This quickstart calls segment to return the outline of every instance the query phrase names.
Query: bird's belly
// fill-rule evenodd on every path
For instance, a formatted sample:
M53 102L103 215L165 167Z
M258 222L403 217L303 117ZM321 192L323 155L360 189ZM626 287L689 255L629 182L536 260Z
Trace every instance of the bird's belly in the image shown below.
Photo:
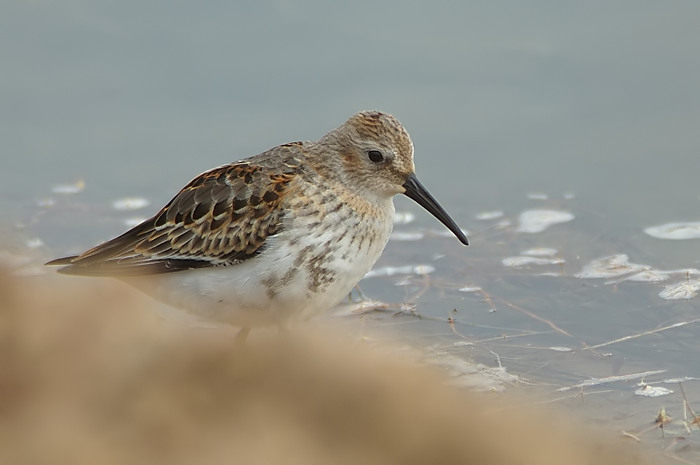
M306 319L339 303L371 268L383 250L390 233L390 228L371 235L339 238L331 234L316 237L282 236L271 242L270 246L259 255L239 264L223 267L202 268L147 277L130 283L159 300L206 320L243 327L282 325L291 320Z

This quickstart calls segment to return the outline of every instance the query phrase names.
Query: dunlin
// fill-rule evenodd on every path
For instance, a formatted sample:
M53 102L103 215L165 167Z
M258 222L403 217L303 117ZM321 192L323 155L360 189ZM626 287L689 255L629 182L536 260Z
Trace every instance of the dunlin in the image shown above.
M376 110L356 114L317 141L286 143L252 157L213 169L197 176L154 216L115 238L80 254L51 261L48 265L65 265L59 271L66 274L92 276L113 276L125 280L158 299L202 318L239 327L243 336L253 327L275 324L283 326L291 319L308 317L338 304L371 268L383 251L392 230L394 209L393 196L401 193L414 200L449 228L463 244L468 245L467 237L419 181L414 173L413 144L406 130L393 116Z

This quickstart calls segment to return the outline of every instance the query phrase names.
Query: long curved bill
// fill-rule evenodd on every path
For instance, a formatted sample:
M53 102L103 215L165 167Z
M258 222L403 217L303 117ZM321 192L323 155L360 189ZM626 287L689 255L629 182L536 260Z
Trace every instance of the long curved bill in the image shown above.
M443 208L439 204L436 199L432 196L418 180L415 174L411 174L403 185L405 189L404 194L415 201L429 212L447 227L464 245L468 245L468 240L466 236L459 227Z

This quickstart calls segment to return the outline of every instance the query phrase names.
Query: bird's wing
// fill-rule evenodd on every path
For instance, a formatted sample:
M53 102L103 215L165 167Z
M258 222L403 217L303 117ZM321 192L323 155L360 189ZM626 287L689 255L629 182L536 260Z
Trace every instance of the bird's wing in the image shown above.
M66 265L58 271L65 274L106 276L115 275L153 274L197 268L232 265L242 262L258 254L268 238L280 232L284 215L282 200L293 191L298 171L292 163L275 163L273 168L266 164L257 164L253 161L242 161L210 170L198 176L186 186L156 215L117 237L78 255L50 261L48 265Z

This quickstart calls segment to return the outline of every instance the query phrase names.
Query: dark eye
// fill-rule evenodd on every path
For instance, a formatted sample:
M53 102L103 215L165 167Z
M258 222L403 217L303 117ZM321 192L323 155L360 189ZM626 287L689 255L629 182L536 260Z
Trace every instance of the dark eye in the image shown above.
M384 156L383 155L380 151L376 150L371 150L367 152L367 154L370 160L374 163L378 163L384 160Z

